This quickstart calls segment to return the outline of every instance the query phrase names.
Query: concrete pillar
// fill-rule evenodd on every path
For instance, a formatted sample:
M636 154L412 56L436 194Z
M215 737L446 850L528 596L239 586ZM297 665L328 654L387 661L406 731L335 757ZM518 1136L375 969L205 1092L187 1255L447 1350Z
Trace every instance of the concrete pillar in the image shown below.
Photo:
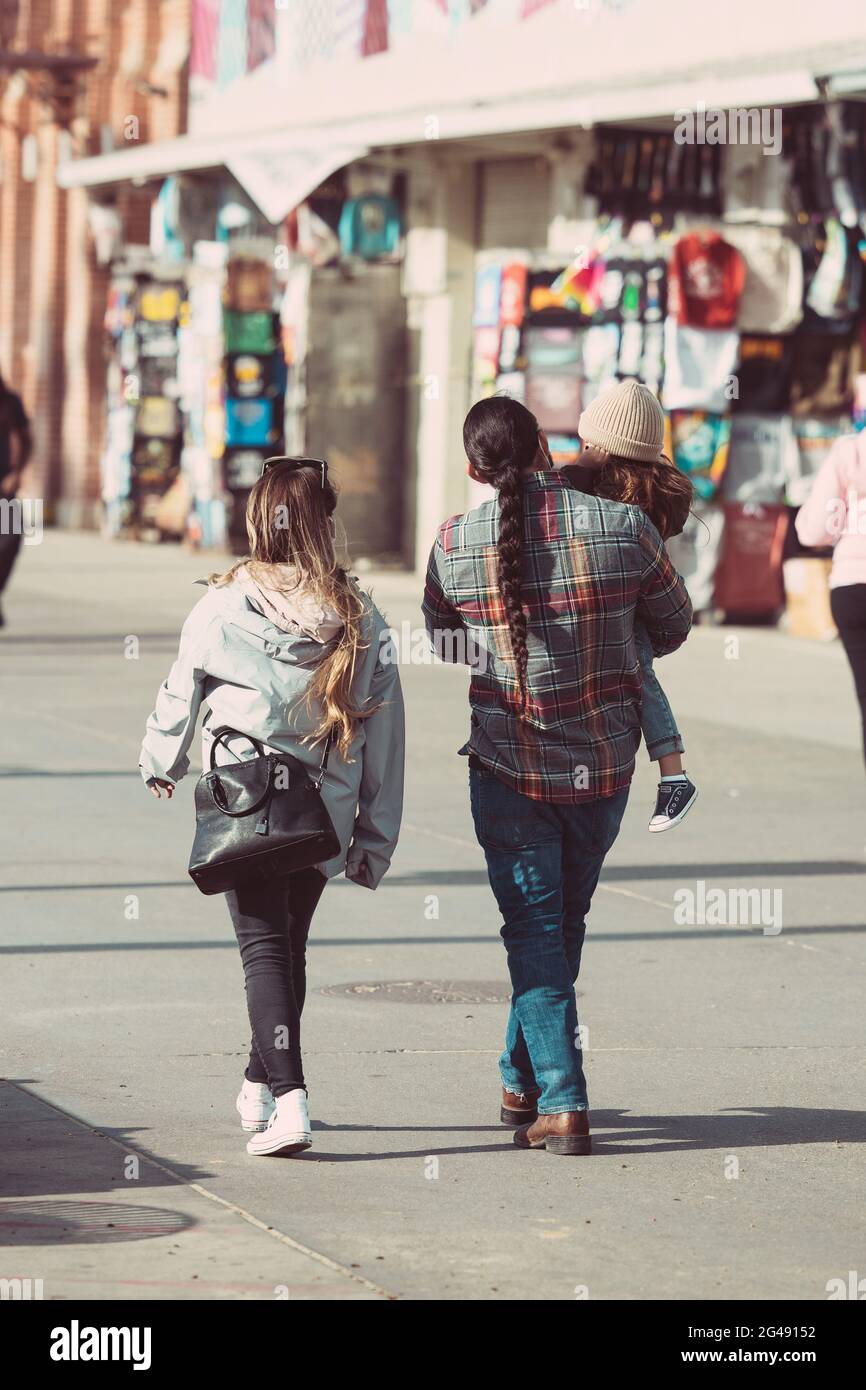
M423 569L437 528L446 517L467 507L467 484L461 438L462 422L468 407L471 363L477 172L475 163L449 159L446 151L422 151L410 172L407 220L407 254L404 275L410 338L409 432L416 442L415 486L410 490L409 513L414 520L414 534L407 549L414 552L415 569Z

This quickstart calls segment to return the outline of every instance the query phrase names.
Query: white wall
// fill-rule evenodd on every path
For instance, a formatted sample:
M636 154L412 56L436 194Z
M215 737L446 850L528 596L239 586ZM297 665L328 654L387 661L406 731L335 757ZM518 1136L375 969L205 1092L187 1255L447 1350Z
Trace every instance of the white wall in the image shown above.
M454 27L444 24L407 36L389 52L368 58L338 56L298 70L291 9L280 15L278 56L255 72L194 105L190 118L193 130L230 132L349 124L361 142L387 143L389 130L402 141L423 141L430 117L438 121L440 138L497 130L531 128L530 109L538 128L632 115L668 114L690 100L705 100L708 105L771 103L809 94L810 74L866 65L866 31L861 0L823 0L819 8L803 0L729 0L719 9L671 0L556 0L519 22L515 0L492 0L476 17Z

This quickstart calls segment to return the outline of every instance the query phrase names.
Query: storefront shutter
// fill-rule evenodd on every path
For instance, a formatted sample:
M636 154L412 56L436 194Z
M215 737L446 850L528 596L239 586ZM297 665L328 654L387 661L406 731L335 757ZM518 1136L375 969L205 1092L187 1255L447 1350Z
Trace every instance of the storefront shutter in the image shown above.
M479 248L483 250L499 248L524 248L530 250L542 249L546 246L550 207L550 166L542 156L488 161L481 168L481 206Z

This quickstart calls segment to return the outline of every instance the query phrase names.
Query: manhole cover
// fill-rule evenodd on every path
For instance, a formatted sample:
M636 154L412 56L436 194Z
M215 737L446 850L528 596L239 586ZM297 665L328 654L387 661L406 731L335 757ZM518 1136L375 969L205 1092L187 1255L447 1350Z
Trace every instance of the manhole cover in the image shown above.
M507 983L465 980L418 980L351 983L322 988L319 993L326 995L347 997L360 1000L387 1001L424 1004L499 1004L510 1002L511 991Z

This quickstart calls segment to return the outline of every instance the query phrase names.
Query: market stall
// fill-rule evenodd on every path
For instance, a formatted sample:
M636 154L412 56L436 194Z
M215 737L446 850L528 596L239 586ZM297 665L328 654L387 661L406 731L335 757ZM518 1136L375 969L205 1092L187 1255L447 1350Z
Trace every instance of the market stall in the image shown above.
M690 584L696 609L741 618L775 620L786 606L786 575L797 631L826 638L826 557L795 546L792 521L834 439L863 425L866 385L863 371L863 261L866 256L866 167L863 106L851 102L811 105L773 114L782 126L764 131L774 146L712 143L693 128L681 142L675 132L598 128L583 191L595 199L597 213L568 263L540 247L480 251L476 267L473 380L475 395L504 390L525 402L548 433L555 462L573 461L579 453L578 419L593 397L617 380L636 377L658 394L667 416L666 452L694 483L694 517L670 550ZM804 610L804 594L811 595L811 620Z

